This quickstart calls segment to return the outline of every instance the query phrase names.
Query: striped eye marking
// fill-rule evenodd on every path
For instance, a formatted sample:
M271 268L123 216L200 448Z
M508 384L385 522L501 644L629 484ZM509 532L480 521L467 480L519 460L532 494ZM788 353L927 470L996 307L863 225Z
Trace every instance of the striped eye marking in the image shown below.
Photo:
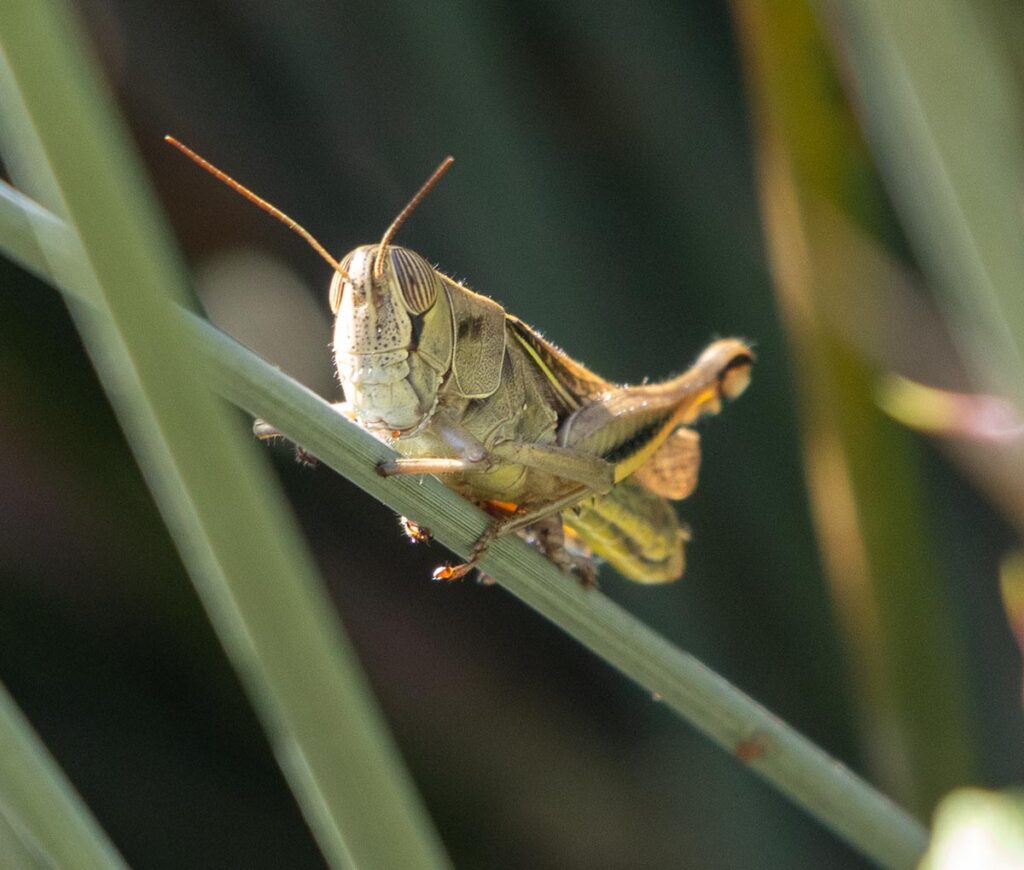
M391 247L388 252L391 264L402 295L403 301L408 311L413 314L423 314L431 308L436 300L439 287L439 282L435 272L421 257L406 249L398 247Z
M332 313L337 314L341 304L345 281L339 273L335 273L330 286L329 293L329 303ZM348 272L351 267L354 254L350 253L343 258L340 264L342 269Z

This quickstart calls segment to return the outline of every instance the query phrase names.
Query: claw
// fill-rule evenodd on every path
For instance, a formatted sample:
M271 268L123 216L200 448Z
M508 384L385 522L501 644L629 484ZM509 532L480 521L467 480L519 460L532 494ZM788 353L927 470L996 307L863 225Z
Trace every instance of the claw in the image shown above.
M572 569L583 589L595 589L599 588L596 568L592 562L588 560L576 561Z
M271 440L277 438L283 438L282 433L266 421L261 418L255 418L252 427L253 434L260 440Z
M255 418L252 427L253 434L261 441L273 441L277 439L288 440L281 432L266 421L261 418ZM312 468L318 466L318 460L314 455L299 445L295 445L295 457L297 462L305 467Z
M295 447L295 460L301 465L307 468L315 468L319 464L318 460L312 453L297 445Z
M446 564L435 569L432 576L436 580L458 580L464 577L477 566L493 539L501 533L502 527L500 523L492 523L476 541L466 562L455 566Z
M466 563L454 566L446 564L435 569L432 575L433 579L439 581L455 581L460 580L473 569L473 565Z
M399 518L399 522L406 535L412 543L430 543L433 537L429 528L418 524L406 517L403 516Z

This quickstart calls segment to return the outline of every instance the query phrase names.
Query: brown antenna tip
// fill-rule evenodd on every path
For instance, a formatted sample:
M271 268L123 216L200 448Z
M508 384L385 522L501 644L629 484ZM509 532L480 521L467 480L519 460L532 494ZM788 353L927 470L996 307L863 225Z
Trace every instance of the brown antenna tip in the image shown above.
M241 195L280 221L307 241L331 266L339 274L348 281L351 277L314 237L303 227L283 212L241 184L172 136L166 134L163 139L194 162Z
M442 161L405 207L400 212L385 232L380 242L374 268L374 276L379 279L383 273L384 253L397 231L420 203L438 182L454 162L454 156L448 155Z

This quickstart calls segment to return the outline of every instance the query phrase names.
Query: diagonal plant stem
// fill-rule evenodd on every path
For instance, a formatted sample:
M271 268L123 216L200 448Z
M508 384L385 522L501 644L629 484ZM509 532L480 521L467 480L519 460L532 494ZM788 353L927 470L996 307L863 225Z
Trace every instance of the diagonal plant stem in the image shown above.
M36 209L26 226L36 235L47 271L90 288L92 305L69 300L72 315L214 625L261 718L279 762L328 862L334 867L443 867L448 862L339 626L312 559L254 446L238 436L236 424L198 376L172 299L187 299L184 271L147 196L140 171L114 112L82 47L83 40L68 9L57 0L8 0L0 5L0 96L4 111L4 155L12 174L73 226L55 247L50 234L54 221Z
M601 593L582 589L517 538L499 539L486 554L481 567L504 587L654 695L716 743L744 761L772 785L880 865L901 868L914 866L928 843L924 827L834 759L690 655L674 647ZM189 311L176 310L187 343L204 362L209 381L227 400L268 421L325 463L398 512L430 528L439 541L456 552L466 554L489 520L478 510L435 479L380 478L375 466L395 454L372 436L342 418L326 402ZM24 227L26 210L39 208L9 187L0 185L0 248L27 268L52 282L32 235ZM49 216L35 225L51 236L47 246L59 250L70 243L70 230ZM76 284L57 288L88 302L89 290Z
M5 688L0 684L0 864L4 867L76 867L85 870L118 870L126 865L15 704Z

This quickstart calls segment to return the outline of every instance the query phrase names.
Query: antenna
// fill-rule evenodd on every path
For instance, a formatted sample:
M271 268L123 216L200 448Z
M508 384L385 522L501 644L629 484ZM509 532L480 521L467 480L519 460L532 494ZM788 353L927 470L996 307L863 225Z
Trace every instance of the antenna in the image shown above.
M260 197L170 135L165 135L164 139L194 162L250 201L279 220L304 239L331 265L332 269L345 279L350 281L350 276L314 237L308 231L287 215Z
M380 242L374 268L374 277L378 279L382 276L383 272L384 257L387 247L398 230L409 216L437 183L454 162L454 158L450 154L442 161L432 174L394 220L385 232Z

